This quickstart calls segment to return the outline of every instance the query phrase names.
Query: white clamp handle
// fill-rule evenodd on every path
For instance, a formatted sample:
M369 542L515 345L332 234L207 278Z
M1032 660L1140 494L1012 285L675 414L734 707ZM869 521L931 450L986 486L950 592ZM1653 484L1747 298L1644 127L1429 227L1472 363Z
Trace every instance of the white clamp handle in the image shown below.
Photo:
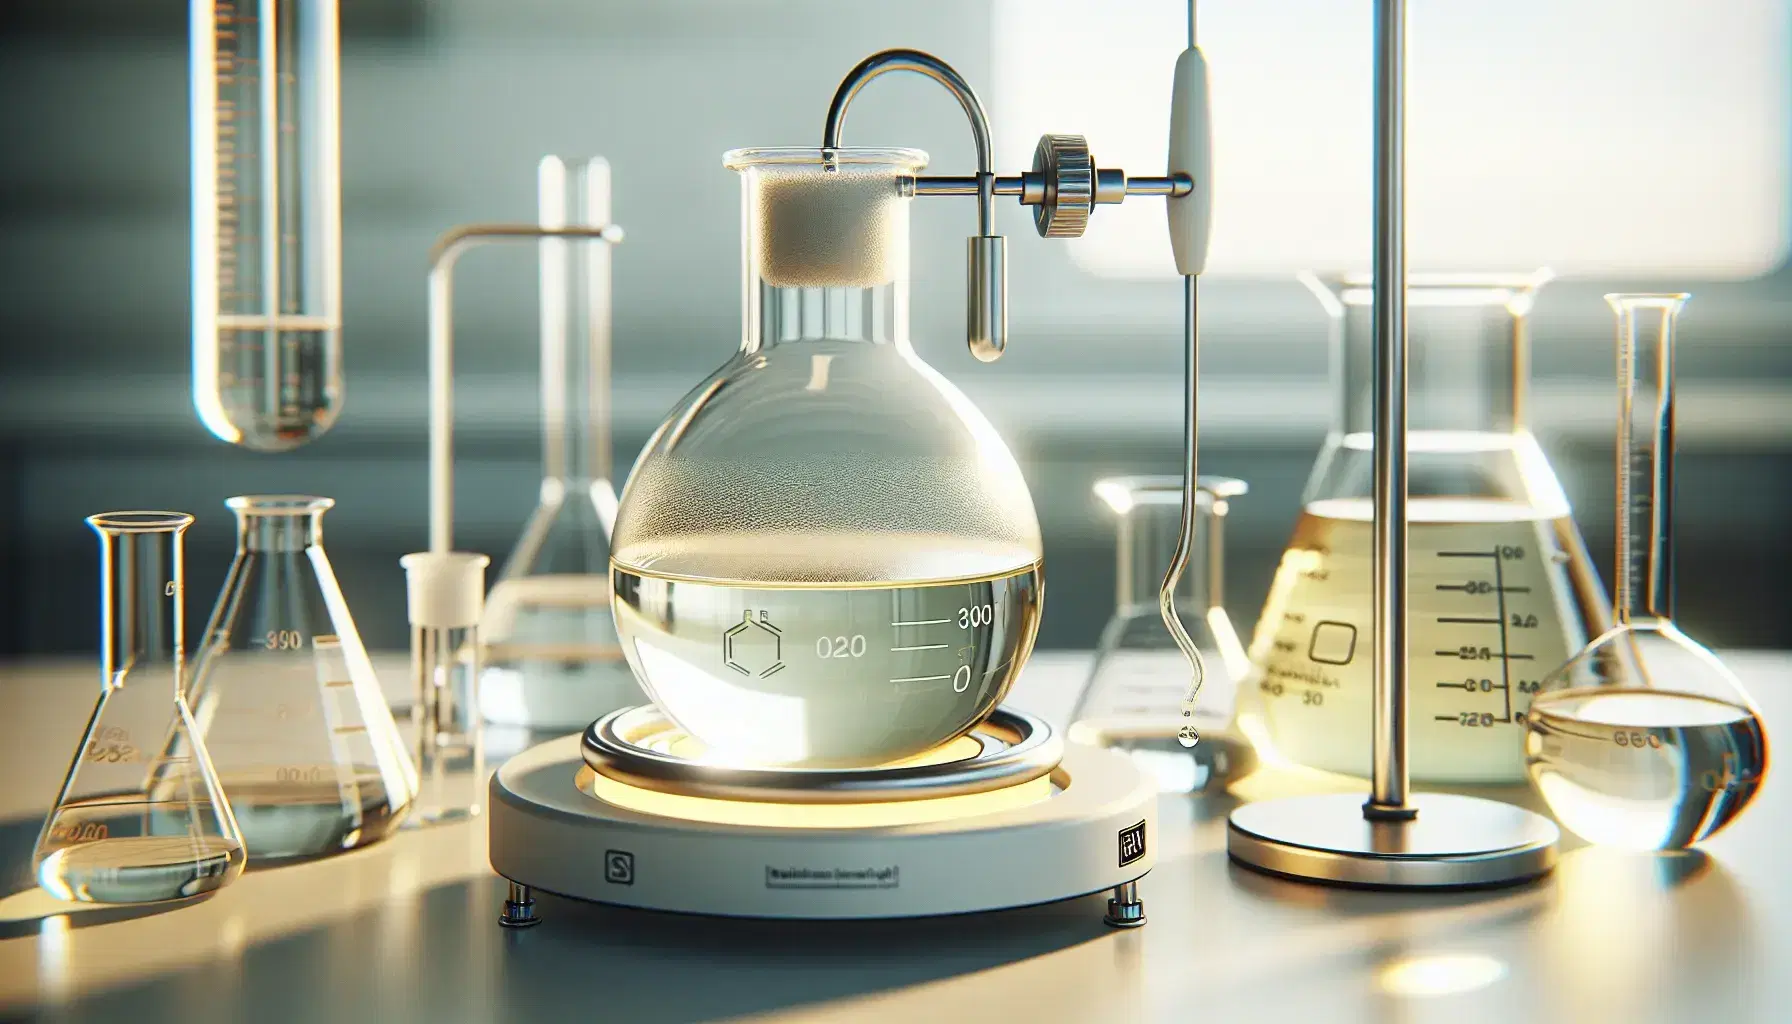
M1170 234L1178 272L1186 277L1203 272L1210 238L1212 199L1212 147L1208 69L1199 47L1190 47L1181 54L1175 67L1167 166L1169 175L1186 174L1192 179L1193 190L1184 196L1169 198L1166 204Z

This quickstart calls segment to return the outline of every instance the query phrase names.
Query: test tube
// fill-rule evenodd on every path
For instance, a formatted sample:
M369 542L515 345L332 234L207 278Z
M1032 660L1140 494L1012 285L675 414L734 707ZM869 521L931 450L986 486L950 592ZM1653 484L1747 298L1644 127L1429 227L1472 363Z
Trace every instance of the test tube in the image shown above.
M219 439L263 452L294 449L328 430L339 413L343 395L340 330L341 257L338 16L336 0L190 0L194 403L201 422Z

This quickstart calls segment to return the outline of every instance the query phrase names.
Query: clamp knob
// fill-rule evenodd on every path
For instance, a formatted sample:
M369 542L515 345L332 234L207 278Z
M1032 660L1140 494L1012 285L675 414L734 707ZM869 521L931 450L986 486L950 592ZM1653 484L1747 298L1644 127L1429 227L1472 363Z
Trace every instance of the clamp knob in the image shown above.
M1033 210L1036 229L1042 238L1079 238L1086 229L1096 197L1097 173L1086 139L1081 135L1045 134L1039 141L1034 154L1033 175L1043 187L1043 192Z

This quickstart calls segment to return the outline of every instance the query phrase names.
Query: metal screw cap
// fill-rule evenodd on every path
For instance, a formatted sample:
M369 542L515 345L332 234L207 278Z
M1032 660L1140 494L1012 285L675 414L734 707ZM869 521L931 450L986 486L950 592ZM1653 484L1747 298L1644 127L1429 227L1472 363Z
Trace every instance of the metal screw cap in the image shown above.
M1044 199L1033 209L1037 232L1044 238L1078 238L1085 232L1094 201L1097 172L1086 139L1080 135L1048 134L1041 137L1034 154L1033 171L1043 177Z

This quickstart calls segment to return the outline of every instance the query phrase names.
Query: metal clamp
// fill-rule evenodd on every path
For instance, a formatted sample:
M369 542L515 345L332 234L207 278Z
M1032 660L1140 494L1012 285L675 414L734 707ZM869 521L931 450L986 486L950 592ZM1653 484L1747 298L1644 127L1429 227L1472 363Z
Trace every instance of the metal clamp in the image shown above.
M868 56L843 79L828 108L822 148L838 150L848 105L873 78L891 71L914 71L939 83L954 95L970 120L977 159L975 176L916 176L916 196L976 195L978 202L978 234L968 240L967 345L980 361L993 362L1004 353L1007 342L1007 299L1005 238L993 232L993 196L1015 195L1023 205L1035 207L1034 222L1040 237L1069 238L1082 236L1094 205L1119 203L1130 195L1177 197L1191 194L1195 183L1187 174L1129 178L1123 170L1098 168L1082 135L1049 134L1040 138L1032 170L1019 176L998 177L994 174L989 126L980 101L962 75L938 57L913 49L890 49Z

